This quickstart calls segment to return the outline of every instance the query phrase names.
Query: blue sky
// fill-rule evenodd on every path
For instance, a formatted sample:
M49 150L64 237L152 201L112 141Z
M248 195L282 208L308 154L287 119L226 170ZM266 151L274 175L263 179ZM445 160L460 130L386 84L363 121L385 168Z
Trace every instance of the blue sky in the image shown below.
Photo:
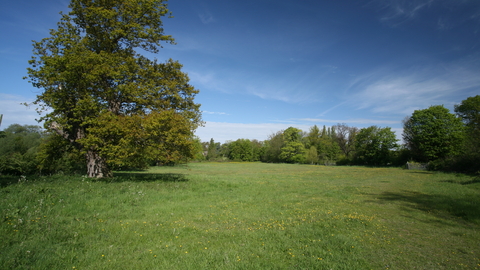
M453 106L468 97L480 94L480 0L349 0L341 1L301 0L297 1L269 0L171 0L167 3L175 18L164 19L164 31L176 39L177 45L165 45L158 55L149 55L163 61L172 58L182 63L191 80L191 84L201 91L195 100L202 105L204 127L198 129L197 134L204 142L213 139L220 142L242 138L265 140L272 133L292 126L307 131L312 125L329 126L341 123L361 128L373 125L392 128L401 138L402 120L416 109L423 109L433 105L443 105L453 111ZM36 112L18 103L33 101L39 91L23 80L32 52L32 42L49 36L49 29L56 27L60 11L68 11L68 1L60 0L39 1L29 0L0 2L0 113L4 114L2 129L13 123L35 124Z

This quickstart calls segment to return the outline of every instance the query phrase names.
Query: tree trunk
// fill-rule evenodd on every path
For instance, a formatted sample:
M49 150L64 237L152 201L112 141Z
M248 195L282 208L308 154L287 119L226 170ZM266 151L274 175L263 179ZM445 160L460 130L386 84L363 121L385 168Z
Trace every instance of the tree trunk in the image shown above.
M113 176L111 171L108 167L106 163L106 160L99 155L99 153L93 150L88 150L86 155L87 163L87 176L91 178L100 178L109 177Z

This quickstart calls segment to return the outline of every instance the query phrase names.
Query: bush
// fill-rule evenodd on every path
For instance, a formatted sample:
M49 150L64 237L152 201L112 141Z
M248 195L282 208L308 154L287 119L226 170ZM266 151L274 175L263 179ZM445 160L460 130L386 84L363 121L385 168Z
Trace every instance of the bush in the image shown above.
M61 137L55 134L51 134L42 140L42 142L37 153L36 158L38 170L42 174L86 174L86 169L85 158L67 142Z
M34 174L37 170L38 163L36 159L38 148L44 135L44 134L40 127L38 126L12 124L2 132L3 136L0 139L0 174L19 175Z

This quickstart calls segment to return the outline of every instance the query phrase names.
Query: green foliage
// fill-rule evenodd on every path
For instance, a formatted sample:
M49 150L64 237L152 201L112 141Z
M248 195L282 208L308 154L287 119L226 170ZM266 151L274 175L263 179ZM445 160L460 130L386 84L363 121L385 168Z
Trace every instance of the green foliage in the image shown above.
M257 161L259 157L255 155L254 146L250 140L246 139L239 139L235 141L228 144L229 151L229 156L228 154L229 159L237 161Z
M357 134L359 131L359 129L355 127L350 127L345 124L338 124L335 126L336 134L335 139L341 150L342 151L345 158L351 158L354 156L355 148L355 138Z
M71 12L63 15L57 29L51 30L50 37L34 43L34 56L30 62L31 66L28 70L30 82L35 86L43 90L34 103L40 106L40 111L48 112L42 119L47 129L55 132L71 144L78 151L87 156L87 172L90 177L110 176L112 167L142 167L154 160L164 163L176 162L195 156L194 149L193 131L201 124L199 104L194 103L194 98L198 91L188 84L189 80L187 75L181 71L181 64L172 60L160 63L156 60L150 60L137 52L142 50L154 53L158 52L163 43L173 43L173 37L164 34L161 18L170 13L163 0L90 1L85 0L72 0L70 4Z
M463 152L460 156L456 158L456 163L455 170L469 172L480 172L480 99L480 95L468 98L462 101L460 105L455 105L455 112L462 120L466 126L466 134L463 147Z
M36 157L39 146L44 135L40 126L12 124L4 130L4 137L0 137L0 173L7 174L23 175L28 174L34 174L37 170L37 164Z
M253 160L251 161L260 161L264 155L265 153L264 142L259 141L255 139L253 140L251 140L251 145L253 152Z
M284 144L284 140L283 131L279 131L275 133L270 135L268 140L265 143L263 147L264 151L263 150L264 154L262 161L267 162L281 162L280 155L282 152L282 148Z
M307 148L315 147L318 155L318 159L323 163L331 163L337 160L340 150L335 138L336 136L334 127L327 129L324 125L321 133L319 129L315 124L310 130L307 134L305 138L307 143L306 144Z
M286 143L291 142L299 142L301 139L302 131L299 129L293 127L289 127L283 132L283 136L284 140Z
M44 175L51 174L80 174L84 175L86 172L86 168L85 159L83 155L69 143L57 134L55 133L50 133L42 140L36 157L38 164L38 169L39 173Z
M315 146L311 146L307 152L306 154L306 158L305 159L306 163L312 164L316 164L318 161L319 160L317 150Z
M287 142L284 147L281 148L282 153L281 151L279 158L285 162L290 163L304 163L305 161L305 151L306 153L304 146L301 142L297 142L293 141L294 142Z
M319 129L315 124L314 126L310 128L309 132L307 133L306 140L306 147L308 148L312 147L312 146L316 148L320 143L321 134Z
M454 110L459 117L463 120L467 127L473 131L480 132L480 95L476 95L478 96L468 98L462 101L461 104L455 106Z
M215 143L213 138L211 138L210 143L209 141L208 148L206 158L208 160L212 160L216 158L217 156L217 145Z
M281 147L281 152L279 156L279 159L285 162L290 163L304 163L305 159L305 148L301 140L302 136L302 132L300 129L289 127L283 132L284 144L282 148Z
M194 161L201 161L205 160L205 159L202 142L201 141L199 137L195 136L194 139L194 143L193 145L195 154L193 158Z
M367 128L362 128L356 136L355 144L357 163L368 165L386 165L392 162L392 150L397 147L397 140L394 132L389 127L383 128L376 126L371 126Z
M415 110L413 114L404 121L404 129L403 138L406 144L407 148L411 150L416 161L431 161L439 159L444 159L451 156L458 155L461 151L461 146L463 142L464 134L464 126L461 119L450 113L449 110L441 106L432 106L427 109L419 110Z
M317 146L317 150L319 154L320 158L323 163L331 163L336 161L338 156L340 152L340 149L337 143L334 138L327 136L322 136L319 141L319 145Z

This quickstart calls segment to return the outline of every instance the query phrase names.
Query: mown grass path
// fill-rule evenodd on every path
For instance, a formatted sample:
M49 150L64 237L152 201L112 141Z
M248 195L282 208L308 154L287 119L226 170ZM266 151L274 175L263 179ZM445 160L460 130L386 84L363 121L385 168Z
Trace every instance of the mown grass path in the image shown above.
M0 190L0 269L480 269L480 182L478 178L461 175L412 171L395 168L333 167L301 165L250 163L197 163L175 167L156 167L146 172L121 172L110 180L95 180L78 177L60 176L22 179L2 177L3 186Z

